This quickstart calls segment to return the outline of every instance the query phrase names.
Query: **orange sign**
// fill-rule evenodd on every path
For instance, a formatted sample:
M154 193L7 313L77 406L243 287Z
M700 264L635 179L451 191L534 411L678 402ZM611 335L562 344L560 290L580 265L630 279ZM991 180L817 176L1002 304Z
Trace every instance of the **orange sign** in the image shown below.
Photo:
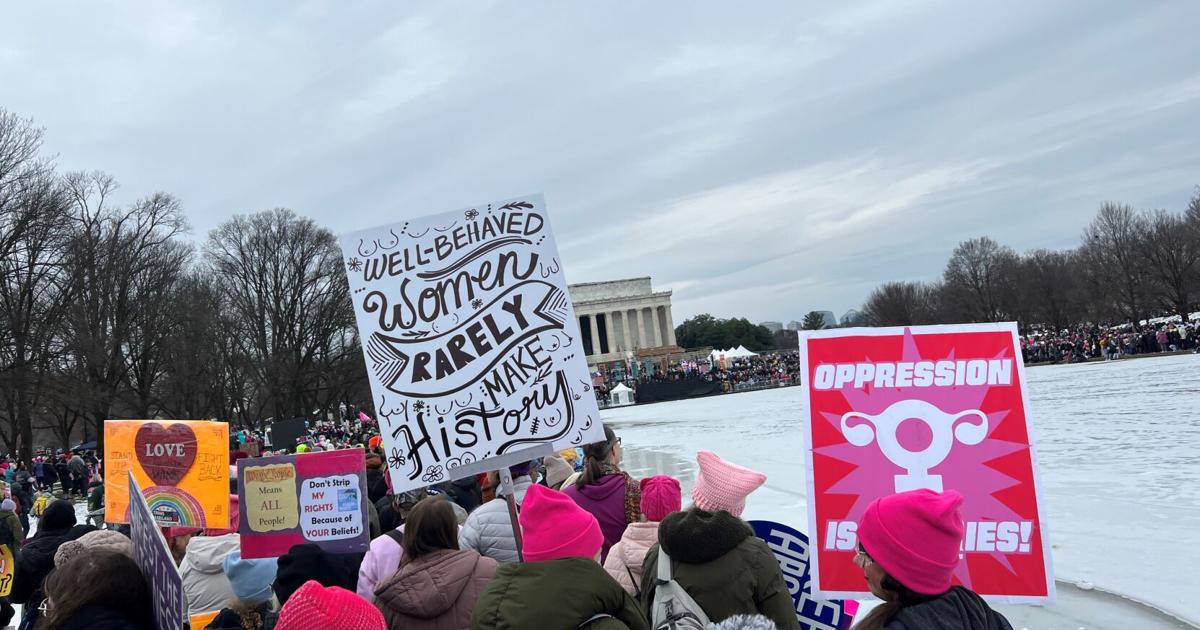
M192 615L189 617L191 630L205 630L215 619L218 615L220 611L214 611L212 612L203 613Z
M229 528L229 455L228 424L223 422L159 420L110 420L105 422L105 515L107 523L128 523L129 499L126 472L133 473L157 523L165 527Z

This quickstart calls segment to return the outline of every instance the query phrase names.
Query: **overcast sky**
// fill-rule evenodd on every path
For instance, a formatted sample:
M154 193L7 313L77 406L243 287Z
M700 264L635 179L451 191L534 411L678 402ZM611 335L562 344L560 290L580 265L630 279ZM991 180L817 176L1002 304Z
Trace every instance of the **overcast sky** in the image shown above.
M732 2L585 3L581 2L13 2L0 9L0 106L32 118L47 130L45 146L63 169L102 169L119 178L123 202L160 190L182 198L197 239L234 214L288 206L339 233L532 192L544 191L571 282L651 275L657 288L674 289L675 321L700 312L786 322L814 309L844 313L885 280L936 278L957 241L986 234L1018 249L1073 246L1101 202L1114 199L1142 208L1182 208L1200 178L1200 4L1192 0L1153 2L979 2L895 0L868 3Z

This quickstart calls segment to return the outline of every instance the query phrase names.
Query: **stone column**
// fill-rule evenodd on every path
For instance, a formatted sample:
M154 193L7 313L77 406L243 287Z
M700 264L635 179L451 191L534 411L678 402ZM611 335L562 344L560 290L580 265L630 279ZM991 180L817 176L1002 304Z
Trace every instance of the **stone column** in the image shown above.
M590 322L590 336L592 348L592 356L598 356L601 352L598 327L598 321L595 314L590 314L585 317L588 317Z
M614 311L613 314L614 321L616 320L616 316L619 315L620 317L622 329L622 336L621 336L623 344L622 351L627 352L633 350L632 340L627 317L624 311Z
M661 331L656 307L651 306L649 310L650 325L652 329L652 335L650 338L654 341L653 346L656 347L664 346L661 336Z
M628 309L624 311L624 320L626 323L628 334L631 340L630 350L635 350L643 347L642 337L639 324L638 311L635 309Z
M649 348L653 346L652 339L649 334L649 327L646 321L646 314L644 308L639 307L636 311L640 334L641 344L641 348Z
M667 345L676 346L676 338L673 323L673 319L671 311L671 307L669 304L664 307L664 318L667 331Z

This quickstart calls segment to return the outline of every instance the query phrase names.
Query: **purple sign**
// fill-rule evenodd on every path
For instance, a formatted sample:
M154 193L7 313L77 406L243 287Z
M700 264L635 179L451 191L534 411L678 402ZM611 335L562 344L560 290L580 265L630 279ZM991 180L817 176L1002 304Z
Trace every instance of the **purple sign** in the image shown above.
M155 624L158 630L183 630L184 598L182 580L166 542L134 477L130 471L129 482L131 537L133 557L146 579L153 594Z
M749 521L756 536L766 542L780 564L785 582L792 597L796 614L802 628L806 630L845 630L849 628L858 607L858 602L851 600L821 600L813 598L811 588L809 542L806 535L786 525L768 521Z

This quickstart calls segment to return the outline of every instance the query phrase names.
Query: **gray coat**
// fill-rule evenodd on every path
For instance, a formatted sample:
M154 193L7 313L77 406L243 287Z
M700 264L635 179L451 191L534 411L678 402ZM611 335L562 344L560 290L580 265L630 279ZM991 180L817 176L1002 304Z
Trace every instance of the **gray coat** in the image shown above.
M477 550L482 556L491 558L501 563L514 563L518 561L515 539L506 500L500 496L482 505L469 515L460 532L459 541L460 548ZM522 503L526 492L532 484L532 479L528 476L514 478L515 499L518 506Z

